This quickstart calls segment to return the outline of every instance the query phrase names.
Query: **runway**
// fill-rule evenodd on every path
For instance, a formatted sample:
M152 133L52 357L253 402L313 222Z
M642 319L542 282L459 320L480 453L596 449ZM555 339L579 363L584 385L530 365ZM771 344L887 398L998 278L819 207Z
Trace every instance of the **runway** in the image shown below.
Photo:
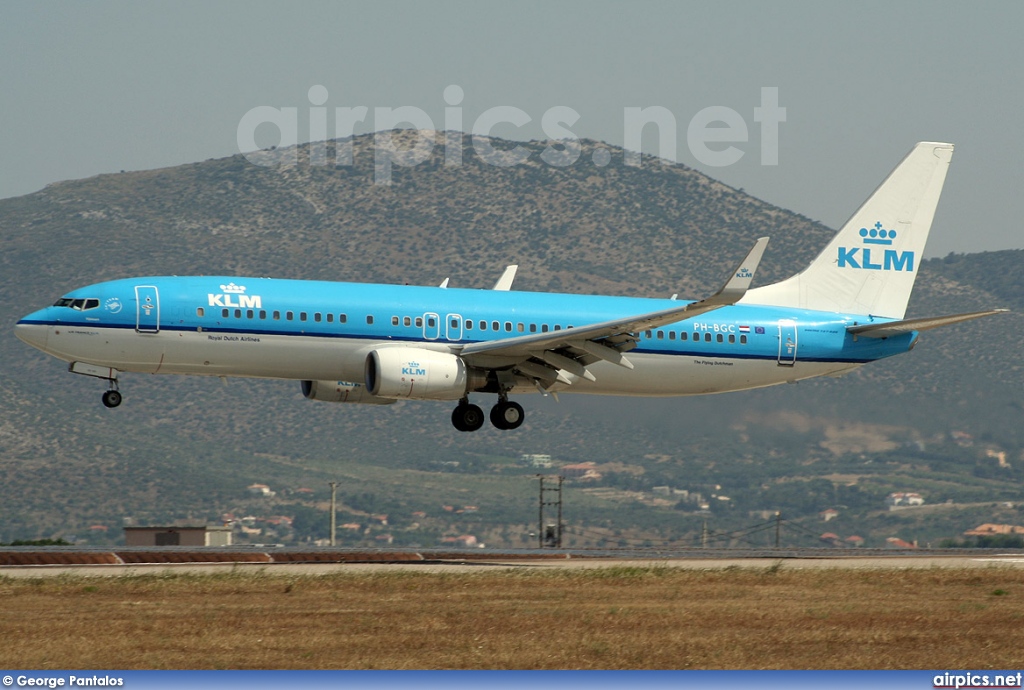
M674 568L694 570L719 570L729 568L760 569L923 569L1024 568L1024 551L970 550L931 552L901 552L817 549L753 550L708 549L676 554L660 554L631 551L614 554L603 552L562 552L530 550L501 552L380 551L236 548L232 549L74 549L0 548L0 577L29 578L62 576L113 577L177 573L189 574L260 573L271 575L311 576L341 573L399 572L467 573L498 569L609 568Z

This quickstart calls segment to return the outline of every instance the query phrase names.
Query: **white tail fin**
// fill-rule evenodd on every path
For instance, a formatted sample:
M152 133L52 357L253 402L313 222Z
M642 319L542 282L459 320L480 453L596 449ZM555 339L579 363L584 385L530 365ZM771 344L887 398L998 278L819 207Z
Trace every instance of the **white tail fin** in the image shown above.
M741 303L792 307L806 309L872 315L897 319L904 317L953 151L953 145L945 143L919 142L845 225L826 248L804 271L782 282L749 291Z

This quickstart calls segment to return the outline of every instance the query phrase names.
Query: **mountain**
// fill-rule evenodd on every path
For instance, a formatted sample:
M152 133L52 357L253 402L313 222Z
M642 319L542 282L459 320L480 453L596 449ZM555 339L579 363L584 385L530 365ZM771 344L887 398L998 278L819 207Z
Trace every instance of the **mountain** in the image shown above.
M345 469L347 499L371 507L410 510L471 501L481 491L508 516L521 509L524 525L535 519L530 490L510 502L527 480L501 463L525 453L548 453L565 462L589 460L641 468L644 489L657 480L680 486L734 482L742 472L768 486L791 479L804 462L801 479L835 472L835 464L866 455L900 452L910 444L946 446L951 431L972 435L980 444L966 453L963 472L972 472L983 442L1020 466L1024 434L1019 312L926 333L913 353L871 365L845 377L738 394L674 400L526 397L527 423L517 432L458 433L449 426L447 403L400 403L385 409L306 402L294 383L127 375L121 382L126 404L114 411L100 407L101 382L68 374L64 366L16 341L10 329L19 317L50 302L71 288L108 279L147 274L222 274L401 283L489 287L508 263L521 264L515 289L699 298L711 293L758 236L772 236L757 284L772 282L796 272L819 252L834 230L722 184L692 169L645 156L640 167L624 166L621 148L585 140L573 165L546 164L563 146L550 142L489 141L499 152L521 146L529 160L506 168L485 163L464 136L462 165L446 165L440 132L430 156L414 167L393 166L390 185L374 184L373 135L352 139L353 166L309 165L309 147L265 153L262 166L238 156L153 171L116 174L54 184L34 194L0 201L0 321L5 329L0 345L0 455L0 539L81 533L96 521L110 527L126 515L147 522L190 516L216 519L224 510L250 508L244 487L256 481L282 487L321 487ZM1000 306L1022 307L1020 252L993 252L924 262L907 316L935 315ZM423 479L460 467L460 481L506 473L496 487ZM1002 498L1020 493L1017 470L989 487ZM418 133L404 130L393 135L399 147L412 148ZM763 508L769 492L749 489L749 508ZM592 499L594 520L611 504Z

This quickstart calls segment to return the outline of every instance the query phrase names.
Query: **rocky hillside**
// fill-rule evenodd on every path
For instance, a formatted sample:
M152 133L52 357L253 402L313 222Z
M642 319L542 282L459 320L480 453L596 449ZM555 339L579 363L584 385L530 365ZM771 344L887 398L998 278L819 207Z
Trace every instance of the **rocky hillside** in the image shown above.
M671 401L526 399L527 423L516 433L459 434L449 427L447 404L407 403L384 409L309 403L292 383L125 376L126 403L114 412L99 407L100 382L67 374L63 365L26 347L9 333L16 319L74 287L113 278L150 274L222 274L432 284L451 276L452 286L489 287L507 263L521 264L516 289L614 294L702 296L713 290L757 236L772 236L757 284L775 281L796 271L817 253L834 231L797 214L771 206L691 169L644 157L642 167L624 166L622 151L600 142L582 141L582 156L571 166L549 165L541 157L551 142L491 142L499 151L522 145L530 154L528 161L507 168L483 163L465 136L462 166L446 165L440 133L430 158L413 167L393 167L390 185L375 184L372 134L353 140L353 166L309 165L308 147L299 147L297 164L256 165L239 156L159 170L118 174L56 184L31 195L0 201L0 322L7 329L0 350L0 463L6 478L0 491L0 524L84 522L119 515L202 513L245 485L272 475L283 482L326 482L331 457L343 456L382 466L422 469L441 459L540 452L578 460L676 456L726 434L781 407L824 426L883 424L898 427L908 439L960 429L1018 452L1023 440L1024 381L1016 332L1023 326L1019 312L928 333L914 353L862 369L846 378L713 398ZM1000 252L925 262L909 315L943 314L997 306L1021 307L1019 253ZM737 451L755 453L767 443L763 424L751 422ZM405 131L394 136L400 146L411 147L417 134ZM287 151L264 154L285 161Z

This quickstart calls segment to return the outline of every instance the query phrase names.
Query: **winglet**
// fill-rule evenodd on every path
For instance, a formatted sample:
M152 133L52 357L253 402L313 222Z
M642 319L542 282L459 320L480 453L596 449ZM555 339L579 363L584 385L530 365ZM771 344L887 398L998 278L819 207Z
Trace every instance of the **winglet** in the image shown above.
M758 239L753 247L732 273L730 278L720 290L710 297L700 302L701 306L726 305L734 304L744 296L752 283L757 268L768 244L770 238L763 237Z
M509 291L511 288L519 265L509 265L493 287L492 290L499 291Z
M443 289L447 289L449 282L450 278L446 277L440 284L439 287Z

